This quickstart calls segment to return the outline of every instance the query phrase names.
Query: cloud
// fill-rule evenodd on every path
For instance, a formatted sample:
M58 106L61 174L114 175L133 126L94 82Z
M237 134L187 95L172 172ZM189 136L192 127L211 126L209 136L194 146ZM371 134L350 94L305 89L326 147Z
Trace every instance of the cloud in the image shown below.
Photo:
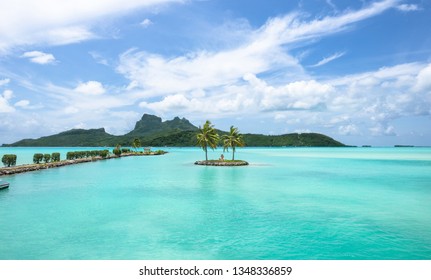
M323 58L322 60L315 64L310 66L311 67L318 67L324 65L328 63L345 55L345 52L341 52L341 53L338 52L328 57Z
M9 104L9 100L13 97L13 92L10 90L5 90L0 96L0 113L10 113L15 111L15 108Z
M234 83L249 71L257 73L263 72L282 64L285 69L290 69L293 71L301 72L302 70L294 58L277 50L258 49L254 46L250 46L243 49L238 49L213 53L205 52L191 53L183 56L170 59L159 55L142 52L137 52L133 50L124 53L120 58L120 65L117 70L131 81L131 87L139 87L147 90L154 95L158 95L218 86Z
M206 89L202 94L194 94L187 92L169 94L158 101L142 101L139 106L164 116L171 116L172 112L189 116L198 116L204 114L209 117L216 118L231 116L271 116L278 121L286 122L292 127L304 126L317 127L332 129L340 135L361 135L367 131L376 136L381 135L391 136L396 135L395 127L390 123L399 118L410 116L431 116L431 92L429 84L421 84L422 80L427 81L428 74L431 64L410 63L381 68L373 71L344 76L336 79L322 80L301 80L275 85L253 74L248 74L244 76L243 82Z
M385 1L375 2L365 8L355 11L348 11L336 16L328 16L321 19L317 19L307 22L301 21L301 19L296 16L293 17L289 15L282 18L276 18L267 23L267 27L270 32L277 37L279 42L282 44L297 42L304 40L315 38L335 33L344 30L352 24L377 15L393 7L397 4L398 0L383 0Z
M91 95L97 95L104 94L106 91L102 84L100 82L96 81L90 81L83 83L79 83L77 87L73 90L76 92Z
M343 125L339 126L338 130L340 135L359 135L359 128L354 124L346 124L348 125Z
M331 0L326 0L326 3L335 11L337 11L337 7L335 5Z
M153 22L149 19L147 18L143 20L140 24L143 28L146 28L153 24Z
M417 91L431 90L431 64L428 65L428 66L422 69L419 73L416 78L416 83L414 87L414 90Z
M414 4L401 4L396 7L399 10L404 12L415 11L421 10L418 5Z
M97 38L98 36L94 33L84 26L69 26L65 27L55 28L45 32L37 33L32 37L28 38L34 41L38 41L41 43L49 45L63 45L80 42L88 40Z
M32 51L28 52L25 52L22 56L22 57L27 58L29 58L31 62L39 64L54 64L56 61L55 57L51 54L46 53L38 51Z
M103 18L119 16L141 9L168 3L180 3L184 0L130 0L118 1L114 0L96 1L77 0L73 1L41 0L35 1L15 0L17 1L0 1L0 54L7 52L13 47L23 45L37 45L41 44L54 45L60 45L74 43L99 37L94 28L101 23Z
M10 81L11 80L7 78L5 79L1 79L0 82L0 86L2 86L8 84Z
M14 104L14 106L19 107L28 107L30 103L30 101L28 100L21 100L17 102Z
M13 96L13 91L11 90L5 90L2 95L5 100L10 100Z
M302 81L297 81L289 83L283 86L276 87L267 85L267 83L250 74L244 77L245 80L249 82L251 86L250 90L255 93L255 96L260 95L259 107L265 110L273 111L296 110L317 110L324 109L323 105L329 94L333 91L333 87L330 85L321 83L314 80Z
M349 11L334 17L327 17L310 21L303 21L300 14L291 14L270 19L261 28L254 30L244 30L249 36L244 36L247 40L232 48L215 52L205 51L190 52L176 57L166 57L159 54L150 53L133 49L127 51L120 56L120 64L116 70L130 80L129 88L140 88L145 90L148 96L155 96L193 90L203 88L203 89L231 84L239 81L248 73L258 74L282 69L284 72L305 73L304 69L294 57L287 53L285 47L294 47L296 43L339 32L351 24L379 14L394 6L397 1L387 0L371 4L366 8L356 11Z
M109 65L109 63L107 59L97 52L92 51L88 53L91 55L91 56L97 63L107 66Z
M22 109L31 110L36 110L44 108L45 106L41 104L31 105L31 104L30 100L24 99L22 99L14 104L14 107L18 107Z
M396 135L394 127L390 125L389 126L387 125L378 124L377 126L373 127L372 126L369 130L373 136L394 136Z

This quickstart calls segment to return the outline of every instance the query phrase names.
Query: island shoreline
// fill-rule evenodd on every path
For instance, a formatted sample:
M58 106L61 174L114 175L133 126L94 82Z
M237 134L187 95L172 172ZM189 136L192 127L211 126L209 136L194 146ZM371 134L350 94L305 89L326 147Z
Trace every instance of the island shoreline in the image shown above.
M194 163L195 165L210 166L220 166L229 167L238 166L246 166L250 164L246 161L240 160L234 161L230 161L212 160L205 160L203 161L197 161Z
M97 156L95 157L89 157L77 159L69 160L63 160L56 162L43 163L35 164L25 164L16 166L6 167L0 167L0 177L4 176L41 170L55 168L72 165L83 163L93 162L102 160L117 159L122 157L139 156L153 156L162 155L168 152L164 152L162 153L157 153L153 152L149 153L124 153L120 156L110 155L106 157Z

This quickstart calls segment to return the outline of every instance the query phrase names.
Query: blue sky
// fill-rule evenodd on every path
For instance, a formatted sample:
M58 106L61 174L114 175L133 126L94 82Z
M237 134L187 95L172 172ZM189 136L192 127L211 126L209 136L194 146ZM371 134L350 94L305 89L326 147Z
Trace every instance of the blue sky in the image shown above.
M350 145L391 145L398 144L431 145L431 2L426 0L359 0L355 1L329 0L267 1L249 0L224 1L220 0L102 0L98 1L17 0L0 2L0 144L48 135L74 128L104 128L111 134L122 134L131 130L143 113L155 114L166 120L184 116L197 126L209 118L218 128L226 130L233 124L245 133L281 134L295 132L320 132Z

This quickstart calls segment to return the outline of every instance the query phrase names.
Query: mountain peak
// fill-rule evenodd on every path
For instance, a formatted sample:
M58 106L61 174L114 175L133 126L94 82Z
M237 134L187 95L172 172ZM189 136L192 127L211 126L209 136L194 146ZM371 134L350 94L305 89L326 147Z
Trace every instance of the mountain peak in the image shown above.
M153 133L162 133L176 131L185 131L196 130L196 127L190 123L187 119L183 118L181 120L178 116L171 120L162 122L161 118L157 116L149 114L144 114L141 119L136 123L135 127L129 134L138 136L142 136L147 135Z
M155 127L159 127L162 122L162 119L159 117L152 115L148 114L144 114L141 119L142 120L137 121L135 125L134 131L144 131L153 129Z

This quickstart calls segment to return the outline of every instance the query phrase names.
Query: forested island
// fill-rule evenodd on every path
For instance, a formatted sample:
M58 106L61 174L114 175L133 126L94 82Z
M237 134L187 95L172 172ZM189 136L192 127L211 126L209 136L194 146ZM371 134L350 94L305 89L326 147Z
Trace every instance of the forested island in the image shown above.
M183 147L196 146L196 134L199 129L187 120L188 119L176 117L172 120L164 121L159 117L152 115L144 114L140 120L136 122L134 129L126 134L118 136L107 133L104 128L94 129L74 129L59 133L54 135L42 137L37 139L25 139L9 144L3 144L4 147L101 147L105 146L110 147L118 145L125 146L130 146L132 139L139 139L142 146L165 147L163 146ZM294 133L278 135L246 134L242 135L248 147L258 147L262 146L273 147L344 147L345 145L325 135L316 133ZM228 132L217 130L218 134L223 135L228 134Z

